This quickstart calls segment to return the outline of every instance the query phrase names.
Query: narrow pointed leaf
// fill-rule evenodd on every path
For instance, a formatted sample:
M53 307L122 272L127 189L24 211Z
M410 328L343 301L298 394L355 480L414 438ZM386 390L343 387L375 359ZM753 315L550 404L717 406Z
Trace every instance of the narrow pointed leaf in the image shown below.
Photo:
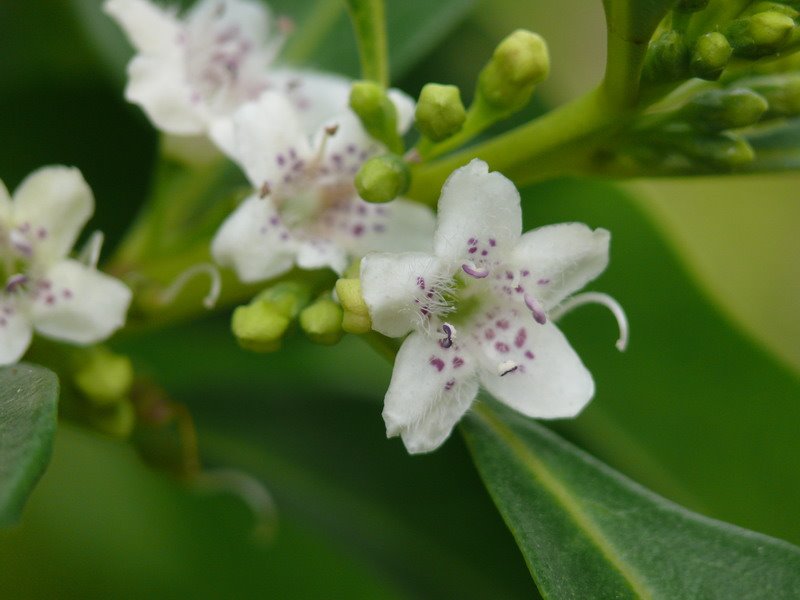
M788 543L695 514L647 490L562 439L543 426L521 416L490 399L478 406L462 424L466 439L482 477L519 546L544 598L623 598L786 599L800 597L800 549Z
M10 525L17 521L26 500L49 462L56 422L56 412L58 393L58 379L51 371L35 365L21 364L0 368L0 527Z

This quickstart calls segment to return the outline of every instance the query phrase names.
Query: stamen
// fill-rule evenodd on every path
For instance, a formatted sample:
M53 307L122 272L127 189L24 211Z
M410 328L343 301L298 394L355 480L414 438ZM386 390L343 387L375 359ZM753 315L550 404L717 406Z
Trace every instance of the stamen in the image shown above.
M339 126L338 124L331 124L333 125L326 126L325 129L325 133L329 136L333 136L338 132Z
M96 270L104 240L104 234L100 231L96 231L91 234L89 239L84 246L77 258L78 261L91 268Z
M442 330L446 337L439 342L440 346L445 349L451 348L456 337L456 328L448 323L444 323L442 326Z
M259 197L262 199L266 198L271 192L272 191L269 182L265 181L262 185L259 190Z
M177 296L191 279L198 275L205 274L209 276L211 281L211 286L209 292L204 298L202 302L205 308L212 309L215 305L219 297L221 290L221 277L217 267L209 263L201 263L190 267L177 276L170 286L160 293L159 300L162 304L169 304L174 301Z
M582 305L594 303L603 305L611 311L617 321L619 332L619 337L615 344L618 351L624 351L627 347L629 339L629 326L627 318L624 311L619 303L613 298L605 293L593 292L587 292L570 298L565 301L551 313L552 319L558 319L574 309Z
M478 279L487 277L489 274L489 270L484 268L480 268L471 263L463 263L462 266L462 270L468 275L474 278Z
M26 284L29 280L27 276L23 274L15 274L8 278L5 287L5 291L9 293L13 293L20 287Z
M516 362L510 360L499 363L497 366L497 372L500 377L504 376L517 370L519 366Z
M409 149L403 157L404 161L410 164L418 164L422 162L422 158L418 149L416 148Z
M543 326L547 322L547 317L543 308L536 298L528 294L524 294L524 301L528 309L531 311L535 321Z

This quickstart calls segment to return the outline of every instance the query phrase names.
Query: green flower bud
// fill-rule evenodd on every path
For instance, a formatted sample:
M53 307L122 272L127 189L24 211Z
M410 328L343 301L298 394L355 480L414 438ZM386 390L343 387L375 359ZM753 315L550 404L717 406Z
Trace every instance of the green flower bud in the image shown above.
M326 345L331 345L337 343L343 335L342 323L344 314L341 306L330 298L326 297L315 302L301 311L299 318L300 327L312 341Z
M674 10L678 12L689 13L698 12L705 9L709 3L709 0L679 0L674 8Z
M765 12L775 12L786 15L792 18L797 18L800 13L791 6L777 2L768 1L754 2L743 12L741 16L749 16Z
M731 44L734 54L746 58L757 58L773 54L779 50L787 42L794 27L794 22L791 17L776 11L769 11L756 14L746 18L738 19L730 23L726 31L726 36Z
M457 86L428 83L423 87L416 107L415 118L418 129L427 137L435 142L441 141L460 131L466 119L466 112L460 96L460 92Z
M382 142L393 151L402 152L403 146L397 130L397 109L387 95L383 87L376 83L368 81L360 81L353 84L349 99L350 108L357 114L368 133L374 138Z
M280 348L281 340L291 321L276 305L266 300L254 300L251 304L237 307L234 311L231 324L232 331L240 346L248 350L259 352L267 352L274 351Z
M73 382L80 392L96 406L110 406L123 400L129 394L133 381L133 369L130 359L126 356L115 354L102 347L96 347L88 352L84 362L73 375Z
M788 73L757 77L738 81L737 85L745 86L764 97L768 104L767 117L791 117L800 115L800 73Z
M729 90L710 90L697 94L681 111L682 116L698 128L710 131L718 131L743 127L756 123L761 118L768 108L768 103L762 96L746 88L737 88Z
M371 158L362 165L355 178L355 186L361 198L368 202L381 203L390 201L407 190L410 182L410 175L406 163L399 157L395 155L384 155Z
M496 48L491 59L480 73L478 83L478 95L489 106L497 110L513 112L522 108L529 100L535 85L546 79L549 73L549 55L546 43L541 36L525 30L517 30L505 38Z
M335 285L336 294L344 311L342 323L343 330L351 333L360 334L369 332L371 329L371 320L369 314L368 308L361 293L361 285L359 279L338 279Z
M650 44L643 69L643 80L651 82L668 82L682 79L687 76L689 68L689 51L684 36L676 31L666 31Z
M272 304L276 312L289 319L293 319L299 314L300 310L307 305L311 298L311 293L307 285L303 283L294 281L285 281L276 284L260 292L254 299L254 301L266 301Z
M740 136L726 132L719 134L703 136L699 135L687 136L678 146L683 153L697 162L715 170L724 169L735 169L750 163L755 157L755 152L747 141Z
M695 44L690 62L690 71L693 76L712 81L720 77L732 54L732 48L726 37L719 32L710 32L699 37Z

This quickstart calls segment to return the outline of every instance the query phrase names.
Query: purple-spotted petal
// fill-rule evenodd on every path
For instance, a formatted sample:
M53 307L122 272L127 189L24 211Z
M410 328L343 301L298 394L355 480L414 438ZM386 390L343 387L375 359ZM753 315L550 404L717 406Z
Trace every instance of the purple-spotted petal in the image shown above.
M323 124L333 117L347 111L351 84L350 80L339 75L303 70L279 69L270 72L268 76L270 90L285 94L297 111L304 133L311 135L317 132Z
M309 270L323 268L329 268L341 275L348 266L348 261L347 254L343 247L329 239L315 237L303 240L297 242L297 263L300 268Z
M525 233L513 251L510 260L518 284L530 298L538 299L544 310L548 310L601 274L608 264L610 233L604 229L592 229L581 223L567 223L547 226Z
M13 202L13 219L21 235L19 242L23 245L30 247L31 254L40 265L46 265L66 255L72 248L81 230L94 210L94 200L91 190L79 171L75 168L53 166L41 168L29 175L20 185L15 192Z
M493 333L488 335L482 330L479 346L481 359L480 380L483 387L498 399L526 416L537 418L563 418L576 416L594 395L594 382L590 374L558 328L550 322L540 325L520 316L513 318L508 315L497 314L489 326Z
M31 307L31 317L35 330L48 337L83 344L97 342L106 338L123 325L132 294L128 287L116 279L73 260L63 260L52 266L41 280L33 282L36 295Z
M439 222L434 241L436 254L460 265L466 261L479 268L502 261L520 237L522 223L519 193L509 180L497 172L489 172L486 162L475 159L466 166L455 170L445 183L439 202Z
M374 204L365 202L354 195L352 201L346 206L346 210L330 210L326 218L332 219L332 233L349 252L353 256L363 256L372 251L389 252L401 252L412 251L431 252L433 232L435 228L435 216L430 209L416 202L400 199L384 204Z
M211 249L213 257L220 265L233 268L242 282L260 281L274 277L291 269L294 262L296 253L295 240L282 221L270 200L253 195L245 200L226 220L217 232L213 240Z
M256 101L243 105L233 116L227 125L224 119L214 124L211 133L212 137L231 158L240 165L254 187L259 188L267 181L276 190L287 176L291 177L305 165L310 156L310 149L296 112L287 98L278 93L266 92Z
M403 343L397 355L390 385L385 398L383 417L386 424L388 437L401 436L409 453L424 453L434 450L446 440L454 426L467 410L477 394L478 386L474 365L469 357L465 356L454 346L444 350L437 341L419 333L412 333Z
M372 253L362 259L360 273L361 291L370 313L373 329L389 337L401 337L416 328L426 328L429 321L433 320L445 307L443 295L447 292L446 265L437 257L421 253Z
M15 363L22 357L29 346L32 338L32 327L28 317L17 309L17 304L9 299L0 298L0 365L6 365Z

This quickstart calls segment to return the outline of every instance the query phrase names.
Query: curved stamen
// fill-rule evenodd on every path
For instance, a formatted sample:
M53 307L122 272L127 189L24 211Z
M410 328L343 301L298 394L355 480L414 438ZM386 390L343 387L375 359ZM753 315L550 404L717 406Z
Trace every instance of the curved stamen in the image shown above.
M13 293L20 287L26 284L29 279L26 275L22 274L16 274L9 277L5 285L5 291L9 293Z
M510 360L499 363L497 366L497 372L500 377L504 376L517 370L519 366L516 362Z
M169 287L162 291L159 297L159 301L163 304L168 304L174 301L177 296L191 279L198 275L205 274L210 277L211 283L209 292L202 301L205 308L212 309L218 300L221 290L221 277L217 267L209 263L200 263L188 268L176 277Z
M96 269L100 255L102 246L104 242L104 234L100 231L94 231L91 235L89 239L83 247L77 258L78 261L91 268Z
M619 351L624 351L627 347L629 339L629 326L627 318L624 311L619 303L613 298L605 293L593 292L588 292L569 298L556 309L550 312L553 319L558 319L574 309L582 305L594 303L603 305L611 311L617 321L619 332L619 337L615 345Z
M471 263L463 263L462 266L462 270L468 275L474 278L479 279L487 277L489 274L489 270L484 268L480 268Z
M448 323L444 323L441 328L446 337L439 342L440 346L445 349L450 348L453 344L457 333L455 327Z
M527 307L531 312L536 322L543 325L547 322L547 317L543 308L536 298L526 293L524 296L524 301Z

